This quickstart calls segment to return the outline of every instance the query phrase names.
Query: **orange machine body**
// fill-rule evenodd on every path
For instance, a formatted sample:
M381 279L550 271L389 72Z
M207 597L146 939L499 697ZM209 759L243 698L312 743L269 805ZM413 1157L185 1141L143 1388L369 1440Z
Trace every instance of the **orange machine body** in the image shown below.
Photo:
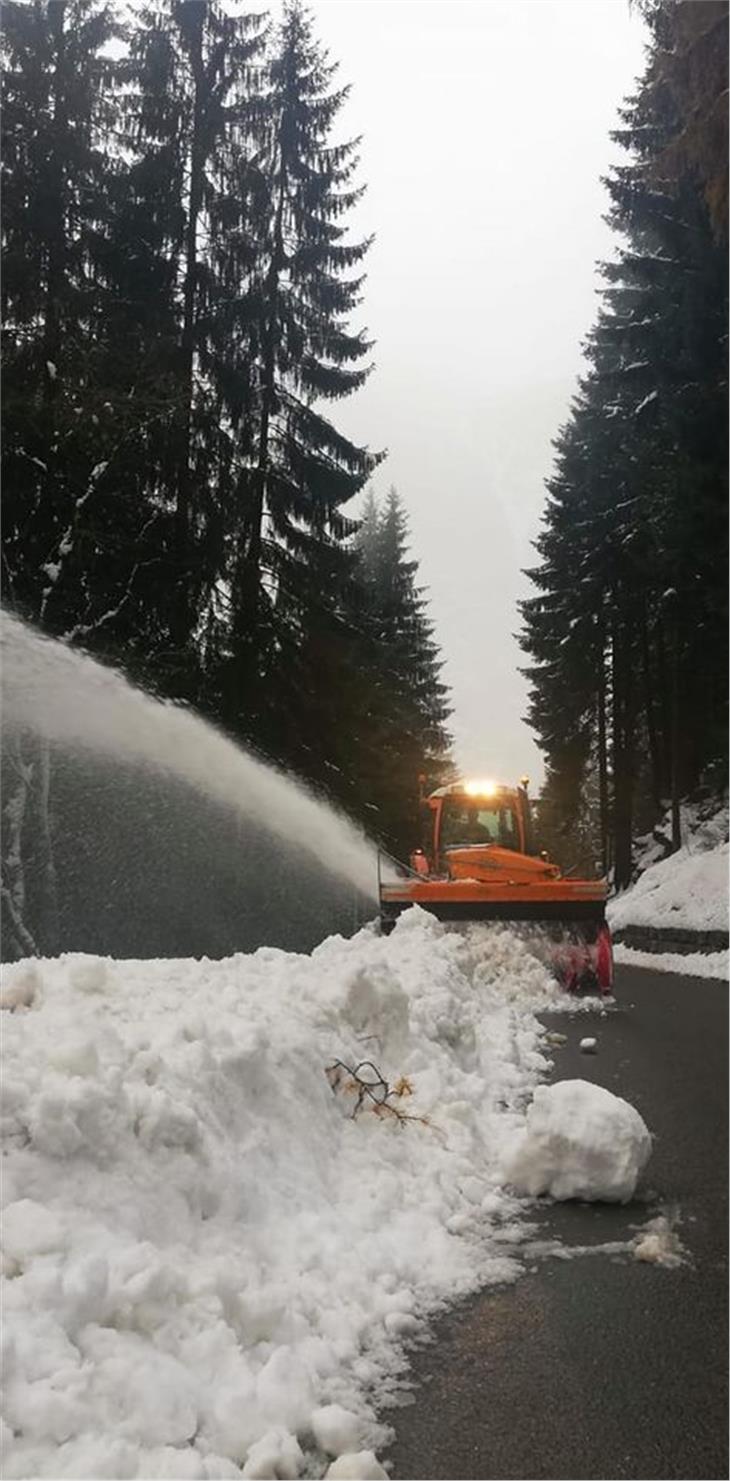
M387 933L404 910L416 905L449 922L499 921L530 922L542 928L550 964L567 986L596 985L602 992L611 991L612 959L609 930L605 918L607 881L569 878L545 854L535 852L527 785L512 788L489 783L457 782L422 799L423 844L411 854L410 867L398 879L380 883L381 926Z

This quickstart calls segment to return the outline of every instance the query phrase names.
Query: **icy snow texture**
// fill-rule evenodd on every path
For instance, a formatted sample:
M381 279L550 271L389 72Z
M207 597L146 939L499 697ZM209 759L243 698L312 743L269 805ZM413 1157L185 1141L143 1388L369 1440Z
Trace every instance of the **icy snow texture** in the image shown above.
M614 958L617 965L635 966L692 978L727 979L730 968L730 953L726 950L710 953L656 953L636 950L621 943L614 946Z
M549 1194L554 1198L627 1202L633 1195L637 1181L651 1153L651 1137L639 1113L630 1104L601 1087L582 1080L571 1080L536 1088L525 1126L506 1160L505 1175L517 1190L532 1195Z
M502 1152L523 1125L525 1104L547 1065L533 1006L558 1001L546 973L509 931L495 926L455 934L413 909L386 940L367 929L349 941L331 937L308 957L269 949L220 961L112 962L74 956L38 963L31 1005L4 1014L3 1124L5 1133L6 1285L4 1316L6 1431L5 1477L225 1477L294 1476L304 1463L321 1474L341 1446L334 1476L382 1475L372 1455L388 1434L374 1415L405 1367L402 1342L445 1302L488 1282L514 1279L519 1272L520 1204L500 1186ZM414 1092L398 1103L421 1124L364 1114L352 1120L352 1097L334 1094L323 1071L335 1060L374 1060L391 1083L407 1075ZM7 968L4 983L11 994L27 968Z

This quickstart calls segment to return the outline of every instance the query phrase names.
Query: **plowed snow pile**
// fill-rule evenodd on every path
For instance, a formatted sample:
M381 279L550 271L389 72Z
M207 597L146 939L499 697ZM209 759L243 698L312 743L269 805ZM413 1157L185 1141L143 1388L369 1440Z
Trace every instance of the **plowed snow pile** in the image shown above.
M478 1285L515 1278L520 1205L500 1187L500 1161L524 1122L525 1105L546 1067L535 1009L557 999L544 971L509 932L495 927L457 936L414 909L387 940L366 929L350 941L332 937L307 958L269 949L223 961L111 962L75 956L5 969L5 990L15 1011L4 1012L5 1246L5 1477L163 1477L293 1476L323 1472L334 1457L377 1449L387 1434L374 1418L375 1406L395 1390L405 1365L401 1342L422 1330L424 1316ZM358 1115L346 1068L370 1059L399 1095L388 1100L405 1122L367 1096ZM336 1462L335 1475L380 1473L372 1456Z

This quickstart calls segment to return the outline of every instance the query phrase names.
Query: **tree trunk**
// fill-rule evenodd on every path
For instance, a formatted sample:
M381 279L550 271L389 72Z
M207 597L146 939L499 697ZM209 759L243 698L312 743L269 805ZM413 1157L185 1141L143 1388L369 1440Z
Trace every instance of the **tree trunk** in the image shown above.
M644 708L649 746L652 784L652 796L656 810L660 812L662 795L661 776L661 762L655 715L655 704L646 601L646 597L642 595L639 621L644 687Z
M617 890L625 888L631 883L632 865L632 841L633 743L631 713L631 681L627 650L627 635L617 594L614 604L614 615L612 641L613 693L613 744L614 798L613 821L614 845L614 877Z
M56 0L48 9L47 23L54 40L54 66L51 85L51 96L53 115L52 139L53 144L48 164L52 205L48 247L43 335L44 377L44 397L47 403L53 403L58 393L58 364L60 349L60 307L65 278L65 219L64 174L62 157L67 127L67 108L65 92L65 34L66 0Z
M608 848L609 814L607 746L606 719L606 686L605 659L602 644L600 660L599 684L597 701L598 717L598 759L599 781L599 808L601 851L601 871L604 878L608 871Z
M679 636L676 595L669 607L670 639L670 731L672 851L678 851L681 846L680 783L680 717L679 694Z
M183 288L183 321L181 341L181 399L175 522L175 550L177 571L174 622L174 639L177 647L183 649L188 645L193 623L193 574L191 570L191 528L192 494L191 450L194 395L195 334L197 287L197 231L202 204L205 160L204 139L205 81L202 53L202 28L204 21L204 6L200 7L200 25L196 30L191 44L194 85L193 124L190 157L190 183L185 248L185 272Z
M671 794L671 737L672 729L671 706L671 675L668 671L668 664L663 619L656 623L656 646L658 677L661 742L660 746L661 764L661 797L663 801Z
M269 466L270 426L275 400L275 375L279 282L284 260L283 223L286 192L286 169L282 150L279 195L275 217L271 259L266 286L266 320L263 347L262 394L261 416L253 496L246 523L245 561L246 571L246 606L254 618L258 611L261 576L262 525L266 500Z

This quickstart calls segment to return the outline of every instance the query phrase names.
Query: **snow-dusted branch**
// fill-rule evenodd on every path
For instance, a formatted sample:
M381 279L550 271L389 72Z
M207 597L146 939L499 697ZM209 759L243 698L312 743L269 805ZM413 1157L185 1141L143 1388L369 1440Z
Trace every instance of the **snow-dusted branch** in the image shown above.
M42 623L45 619L47 605L62 573L67 558L73 550L81 512L94 491L99 480L109 465L109 460L98 462L91 471L85 490L74 503L74 509L70 522L65 531L56 552L56 559L48 559L42 568L48 579L48 583L43 590L39 616Z

